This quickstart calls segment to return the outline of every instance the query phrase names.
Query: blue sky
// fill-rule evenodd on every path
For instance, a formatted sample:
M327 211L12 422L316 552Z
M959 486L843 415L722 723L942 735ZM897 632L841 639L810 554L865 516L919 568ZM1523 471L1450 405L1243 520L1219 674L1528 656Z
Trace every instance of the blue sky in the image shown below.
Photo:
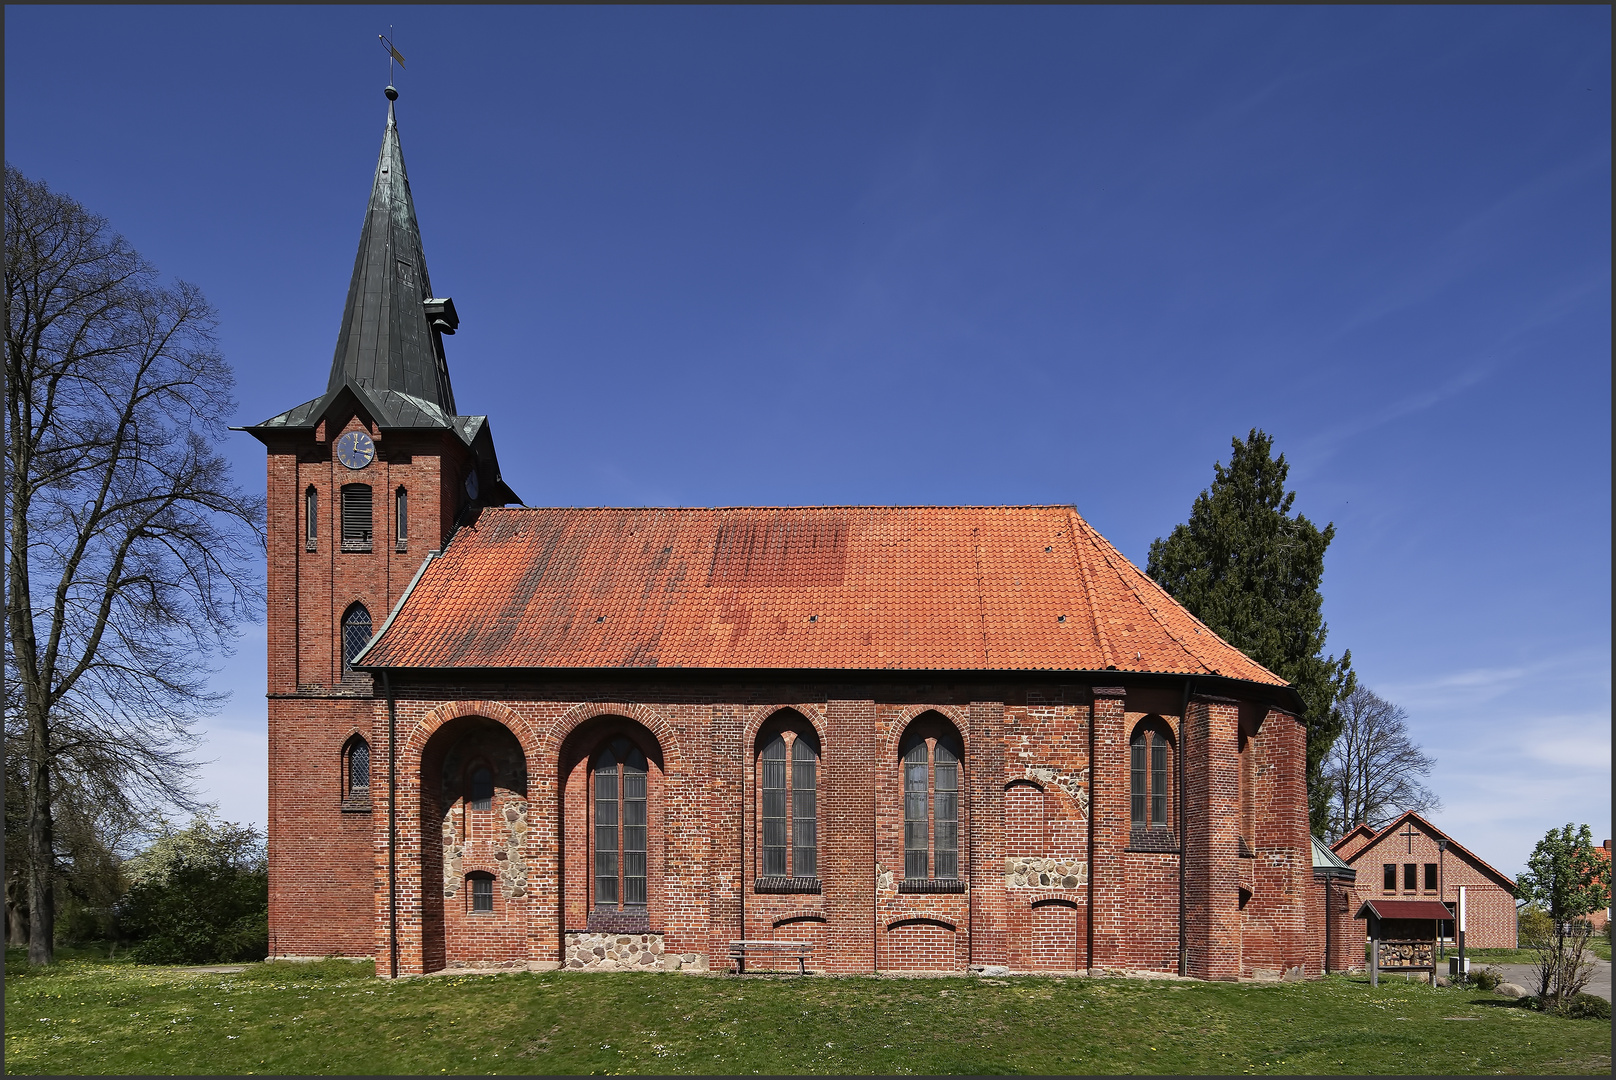
M1331 651L1351 648L1362 681L1408 709L1414 734L1437 758L1438 824L1512 874L1547 828L1575 820L1611 835L1610 9L1583 8L398 8L6 8L6 159L103 214L164 272L198 283L221 312L221 340L239 378L240 422L259 421L323 390L385 116L386 59L375 36L391 22L410 68L397 76L401 134L435 290L454 297L463 322L448 351L460 410L489 414L507 480L529 505L1070 502L1136 562L1185 515L1234 435L1262 426L1287 455L1299 510L1338 529L1324 581ZM229 818L264 822L263 629L250 626L217 680L235 699L208 727L206 788ZM263 448L244 434L229 447L243 484L262 488Z

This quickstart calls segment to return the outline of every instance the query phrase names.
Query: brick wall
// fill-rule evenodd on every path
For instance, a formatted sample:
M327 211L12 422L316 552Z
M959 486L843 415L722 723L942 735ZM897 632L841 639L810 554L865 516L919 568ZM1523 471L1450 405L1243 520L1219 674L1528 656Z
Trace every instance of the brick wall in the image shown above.
M1437 844L1441 833L1416 818L1407 818L1389 827L1346 860L1357 872L1354 910L1370 898L1432 899L1454 904L1458 886L1467 886L1467 946L1475 948L1516 948L1518 942L1516 911L1513 895L1496 876L1472 857L1450 845L1444 853ZM1396 866L1396 887L1390 891L1383 889L1385 863ZM1437 888L1426 889L1425 865L1434 863L1438 869ZM1415 864L1417 880L1413 889L1405 889L1404 873L1406 864ZM1356 932L1360 950L1367 939L1366 921L1358 920Z

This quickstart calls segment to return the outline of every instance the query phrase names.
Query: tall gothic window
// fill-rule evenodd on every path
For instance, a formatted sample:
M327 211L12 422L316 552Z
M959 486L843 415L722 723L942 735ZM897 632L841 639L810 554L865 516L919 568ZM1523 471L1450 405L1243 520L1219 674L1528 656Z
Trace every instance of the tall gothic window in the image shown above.
M902 784L903 788L905 880L954 880L959 876L958 841L959 830L960 754L958 746L950 737L914 737L902 755Z
M1136 728L1130 743L1130 817L1132 828L1169 829L1171 821L1172 767L1170 734L1165 724L1158 721L1145 721Z
M342 551L347 552L368 552L372 550L373 525L372 500L372 488L365 484L348 484L341 487L342 507Z
M801 879L817 877L817 770L819 757L814 740L799 732L781 732L764 742L760 757L762 877ZM787 734L792 735L788 752Z
M362 603L356 602L346 610L342 620L342 643L344 671L349 671L353 660L369 641L372 633L372 625L370 613Z
M305 495L305 525L306 551L317 551L319 507L319 498L317 489L312 485L307 488Z
M593 769L594 796L595 906L644 907L647 895L647 765L645 755L625 737L618 736L600 753Z
M406 550L408 534L408 497L407 490L402 486L397 489L395 496L395 526L396 548L400 551Z

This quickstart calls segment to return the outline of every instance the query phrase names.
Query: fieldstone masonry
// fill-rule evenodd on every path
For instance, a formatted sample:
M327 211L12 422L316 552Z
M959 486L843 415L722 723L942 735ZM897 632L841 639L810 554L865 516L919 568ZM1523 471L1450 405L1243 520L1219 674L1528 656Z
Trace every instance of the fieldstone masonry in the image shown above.
M1086 886L1088 882L1088 862L1069 856L1046 858L1031 856L1008 856L1005 861L1005 885L1009 887L1034 887L1049 890L1059 889L1072 890Z
M629 970L656 971L707 971L706 957L698 953L677 954L665 951L663 933L625 934L570 932L566 934L563 966L566 970L585 971L606 971Z

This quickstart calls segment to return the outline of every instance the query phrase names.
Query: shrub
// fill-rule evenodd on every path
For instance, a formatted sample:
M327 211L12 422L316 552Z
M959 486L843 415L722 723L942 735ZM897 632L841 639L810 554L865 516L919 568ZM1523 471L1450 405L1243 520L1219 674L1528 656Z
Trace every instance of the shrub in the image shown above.
M172 964L262 959L267 951L267 871L261 835L249 827L214 821L210 815L199 818L183 831L166 830L148 850L129 863L134 882L116 909L121 932L136 941L129 954L138 962Z
M1582 1018L1606 1021L1610 1021L1612 1016L1611 1003L1595 995L1584 993L1578 993L1567 1002L1564 1008L1564 1015L1572 1019Z
M1469 977L1471 982L1481 990L1490 992L1496 990L1505 980L1504 976L1500 969L1489 966L1471 972Z

